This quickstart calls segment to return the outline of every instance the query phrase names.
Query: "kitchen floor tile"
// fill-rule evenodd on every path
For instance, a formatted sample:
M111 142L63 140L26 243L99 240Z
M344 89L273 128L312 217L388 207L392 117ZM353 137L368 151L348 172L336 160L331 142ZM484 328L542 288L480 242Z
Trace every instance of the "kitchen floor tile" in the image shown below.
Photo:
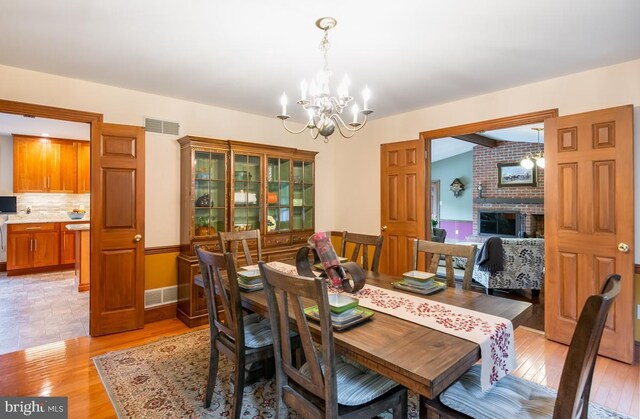
M73 270L60 272L7 277L6 273L0 273L0 336L4 336L0 344L0 354L51 343L66 339L88 335L89 309L89 292L78 293L75 284Z

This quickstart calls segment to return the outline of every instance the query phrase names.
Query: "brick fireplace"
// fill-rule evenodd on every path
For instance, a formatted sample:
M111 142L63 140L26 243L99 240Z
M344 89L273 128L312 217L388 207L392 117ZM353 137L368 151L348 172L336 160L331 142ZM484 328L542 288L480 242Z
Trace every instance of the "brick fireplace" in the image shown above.
M527 153L536 151L538 146L531 143L503 142L499 141L497 147L493 148L478 146L474 147L473 158L473 235L478 236L478 211L518 211L524 219L524 230L530 238L544 233L544 169L537 168L537 186L498 187L498 163L519 162ZM480 184L482 185L482 198L477 188Z

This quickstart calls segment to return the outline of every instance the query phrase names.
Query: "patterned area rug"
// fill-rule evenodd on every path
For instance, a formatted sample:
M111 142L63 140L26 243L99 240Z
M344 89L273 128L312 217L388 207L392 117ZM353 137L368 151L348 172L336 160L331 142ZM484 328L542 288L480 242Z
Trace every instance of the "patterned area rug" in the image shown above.
M155 342L121 351L108 353L93 359L96 367L117 414L121 418L213 418L228 417L231 413L231 399L233 387L231 380L234 367L229 359L220 354L218 377L211 407L207 409L203 408L208 372L209 334L207 328L159 340ZM276 405L275 394L275 381L264 379L244 388L242 418L274 418ZM589 419L620 418L630 418L600 406L596 406L589 411ZM417 396L409 391L409 418L417 418ZM301 418L291 410L288 418ZM382 418L391 418L391 414L385 414Z
M221 354L219 366L218 377L211 407L207 409L203 408L208 373L209 331L205 329L159 340L149 344L121 351L108 353L94 358L94 362L116 412L119 418L216 418L231 416L231 399L233 388L231 378L234 368L230 360ZM274 418L276 409L275 390L275 381L263 379L244 388L242 418ZM417 418L417 397L410 393L409 408L409 418ZM290 411L289 418L300 418L295 412ZM391 418L391 414L383 416Z

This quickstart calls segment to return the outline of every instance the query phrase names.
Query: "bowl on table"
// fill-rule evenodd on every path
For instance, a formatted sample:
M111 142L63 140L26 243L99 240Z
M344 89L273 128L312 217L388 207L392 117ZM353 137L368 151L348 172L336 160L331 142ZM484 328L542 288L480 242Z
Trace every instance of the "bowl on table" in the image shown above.
M73 212L69 212L67 213L69 217L70 218L76 220L84 218L85 214L83 211L83 213Z

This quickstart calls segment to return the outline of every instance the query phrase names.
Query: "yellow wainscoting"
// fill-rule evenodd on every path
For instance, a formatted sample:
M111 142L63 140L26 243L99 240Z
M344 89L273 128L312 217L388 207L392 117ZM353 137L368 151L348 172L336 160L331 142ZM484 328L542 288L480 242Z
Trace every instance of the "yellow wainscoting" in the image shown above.
M145 255L145 290L173 286L177 286L177 257L180 252L168 252L166 253L158 253L149 255Z

